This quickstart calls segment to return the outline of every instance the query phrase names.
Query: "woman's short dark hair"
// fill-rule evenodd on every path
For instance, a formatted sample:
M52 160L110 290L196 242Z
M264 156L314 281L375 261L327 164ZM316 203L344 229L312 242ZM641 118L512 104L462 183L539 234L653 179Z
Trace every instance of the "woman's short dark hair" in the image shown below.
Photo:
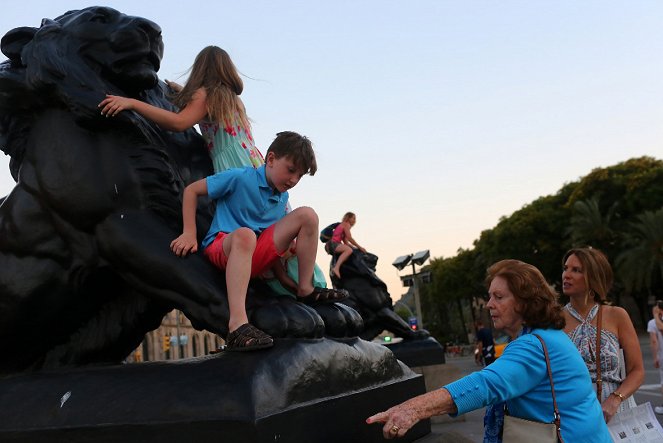
M546 328L560 329L564 328L565 324L562 308L557 301L558 295L546 281L542 274L536 267L518 260L509 259L500 261L489 267L487 271L486 284L488 288L491 282L497 277L505 278L509 289L516 299L516 311L521 315L526 326L534 328Z

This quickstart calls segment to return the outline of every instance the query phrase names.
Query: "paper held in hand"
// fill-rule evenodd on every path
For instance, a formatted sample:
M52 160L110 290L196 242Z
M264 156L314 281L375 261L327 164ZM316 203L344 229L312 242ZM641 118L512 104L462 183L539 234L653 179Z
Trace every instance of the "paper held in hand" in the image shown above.
M658 443L663 442L663 429L657 419L653 411L650 403L646 402L635 407L616 414L608 424L609 431L614 442L625 443Z

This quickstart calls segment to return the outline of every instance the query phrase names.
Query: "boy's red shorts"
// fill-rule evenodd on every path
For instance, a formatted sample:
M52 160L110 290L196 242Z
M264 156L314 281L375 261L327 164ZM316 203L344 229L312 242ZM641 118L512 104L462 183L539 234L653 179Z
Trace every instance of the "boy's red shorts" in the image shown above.
M257 239L256 248L253 254L252 261L251 278L259 276L273 264L275 260L284 255L287 249L280 252L276 250L273 237L275 225L272 225L260 234ZM223 249L223 239L230 234L219 232L211 244L205 248L204 253L211 262L217 267L223 270L226 269L228 258Z

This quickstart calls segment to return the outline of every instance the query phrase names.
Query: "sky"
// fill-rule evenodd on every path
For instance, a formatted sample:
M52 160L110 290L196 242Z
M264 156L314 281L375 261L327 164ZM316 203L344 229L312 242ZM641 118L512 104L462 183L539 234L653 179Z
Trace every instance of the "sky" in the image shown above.
M161 26L165 49L159 77L182 82L198 51L211 43L226 49L244 77L244 99L257 145L264 153L278 131L293 130L311 138L318 158L318 172L290 191L293 207L311 206L318 212L321 228L351 211L358 215L352 234L361 245L379 257L377 272L396 302L404 292L397 270L390 264L399 256L427 249L433 258L454 256L458 248L470 248L481 232L540 196L549 195L595 169L645 155L663 159L663 2L657 1L430 0L238 1L106 1L103 5L152 20ZM74 0L25 0L2 4L0 34L21 26L38 27L42 18L54 18L66 11L94 5ZM0 155L0 194L6 195L14 187L6 156ZM327 272L329 258L320 247L317 262Z

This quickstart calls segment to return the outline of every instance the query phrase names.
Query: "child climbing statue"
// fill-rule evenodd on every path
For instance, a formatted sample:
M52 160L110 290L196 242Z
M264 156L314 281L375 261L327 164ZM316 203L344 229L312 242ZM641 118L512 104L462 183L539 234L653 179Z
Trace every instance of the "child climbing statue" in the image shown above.
M350 256L355 248L366 254L366 250L355 241L351 233L351 228L356 224L356 215L352 212L347 212L343 217L342 222L334 229L332 237L329 243L329 251L334 255L338 255L336 262L331 272L338 278L341 279L340 270L342 265Z
M191 68L189 78L184 86L166 80L167 84L176 92L172 101L181 108L179 112L172 112L149 104L137 99L113 95L109 95L98 105L103 116L113 117L124 111L133 111L154 122L164 129L178 132L186 130L197 124L207 144L215 173L231 168L250 166L258 168L264 163L263 156L255 145L251 132L251 126L243 103L239 96L243 90L243 82L232 60L226 51L216 46L207 46L197 55Z
M259 276L283 256L297 237L298 270L297 301L309 304L341 301L349 296L346 291L313 287L313 273L317 248L318 215L311 208L300 207L287 214L285 210L289 196L288 190L296 186L305 174L315 175L317 164L310 139L290 131L279 132L268 149L265 164L257 169L250 167L229 169L192 183L185 188L182 203L183 233L171 242L171 250L178 256L183 257L198 250L196 218L196 204L200 196L207 195L216 202L215 213L209 230L202 243L204 255L219 269L225 270L230 316L226 341L228 351L248 351L274 346L272 337L250 324L246 310L246 295L250 278Z

